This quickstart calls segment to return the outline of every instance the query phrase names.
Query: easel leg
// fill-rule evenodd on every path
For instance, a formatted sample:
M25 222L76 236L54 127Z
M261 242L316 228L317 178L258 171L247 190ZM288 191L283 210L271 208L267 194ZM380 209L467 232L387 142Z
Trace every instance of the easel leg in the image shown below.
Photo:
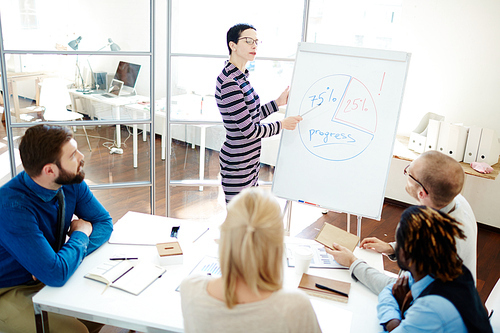
M288 200L287 200L285 205L284 212L284 216L286 220L285 234L286 236L290 236L291 220L292 205L292 201Z

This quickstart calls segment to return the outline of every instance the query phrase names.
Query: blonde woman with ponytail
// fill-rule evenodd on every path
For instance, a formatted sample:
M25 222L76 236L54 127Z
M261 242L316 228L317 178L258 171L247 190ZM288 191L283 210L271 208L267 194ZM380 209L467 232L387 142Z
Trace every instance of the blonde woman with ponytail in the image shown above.
M230 201L227 207L227 217L221 228L221 236L219 246L219 254L222 277L214 278L207 276L190 276L181 283L181 299L185 332L321 332L316 316L307 296L298 290L283 290L283 243L284 237L283 218L279 204L272 194L259 188L253 187L245 189Z

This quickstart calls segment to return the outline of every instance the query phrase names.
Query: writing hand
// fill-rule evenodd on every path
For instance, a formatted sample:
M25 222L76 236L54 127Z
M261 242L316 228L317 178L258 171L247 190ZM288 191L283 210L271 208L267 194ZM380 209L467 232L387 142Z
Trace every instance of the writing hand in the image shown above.
M394 250L391 245L375 237L370 237L363 239L360 244L360 248L368 249L373 250L379 253L384 253L388 255L390 255L394 254Z
M283 129L290 130L294 130L299 122L302 121L303 118L300 116L291 116L286 118L281 121Z
M325 247L326 252L330 254L334 257L335 261L341 265L346 267L350 267L357 259L351 251L345 247L342 246L336 243L333 243L332 248L333 246L333 250L328 248L329 247Z
M275 101L278 107L284 105L288 104L287 103L289 92L289 87L287 87L282 93Z
M76 219L78 220L73 220L71 223L70 229L68 234L70 235L75 231L79 231L83 232L88 236L90 236L92 232L93 228L91 223L87 221L80 219Z

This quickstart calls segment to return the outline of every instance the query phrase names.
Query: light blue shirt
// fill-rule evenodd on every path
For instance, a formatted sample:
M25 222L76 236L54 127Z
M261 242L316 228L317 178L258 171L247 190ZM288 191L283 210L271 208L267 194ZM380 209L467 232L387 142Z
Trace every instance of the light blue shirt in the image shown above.
M398 327L392 331L392 333L405 332L420 332L424 333L431 332L439 332L468 333L467 329L458 311L450 301L443 297L435 295L428 295L417 298L435 279L428 275L415 283L411 274L407 273L409 276L409 283L412 295L415 300L404 314L405 319L403 319ZM395 283L391 283L383 289L379 296L379 303L377 307L379 322L382 325L393 319L402 319L398 303L392 294L392 287Z

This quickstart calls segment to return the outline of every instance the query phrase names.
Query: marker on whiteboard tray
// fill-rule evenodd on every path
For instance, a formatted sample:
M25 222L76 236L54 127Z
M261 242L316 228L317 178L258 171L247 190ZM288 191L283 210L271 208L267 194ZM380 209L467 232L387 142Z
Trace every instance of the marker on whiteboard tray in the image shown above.
M310 205L317 206L315 207L320 207L320 205L305 201L301 200L298 200L299 203L304 203Z
M321 105L323 104L321 103L317 105L311 109L307 111L303 114L300 116L303 117L310 112L314 110Z

